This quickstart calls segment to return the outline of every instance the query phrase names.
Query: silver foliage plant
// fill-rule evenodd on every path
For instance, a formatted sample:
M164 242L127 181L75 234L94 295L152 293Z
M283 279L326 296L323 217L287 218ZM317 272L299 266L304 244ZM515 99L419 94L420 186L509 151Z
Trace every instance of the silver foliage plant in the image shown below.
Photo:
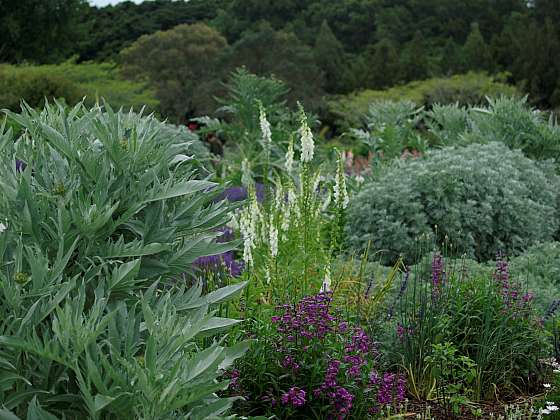
M447 252L456 255L465 254L480 261L491 260L499 250L509 255L516 255L539 241L551 241L558 232L558 177L545 165L530 160L519 151L511 150L502 143L495 142L487 144L474 144L464 147L450 147L428 152L425 157L414 159L397 159L380 178L364 185L349 206L347 233L349 244L357 249L365 248L370 241L376 250L385 251L385 262L393 262L402 252L410 262L419 256L419 242L434 241L437 246L453 245Z
M152 117L114 111L108 106L86 109L82 104L70 109L56 103L38 111L26 106L20 114L7 113L10 129L0 129L0 418L79 418L204 419L224 416L234 400L217 396L229 383L220 379L224 370L248 348L245 341L228 348L222 334L237 321L215 316L215 305L232 298L244 285L239 283L203 296L200 284L188 286L180 275L189 271L197 257L222 253L237 244L216 244L217 229L228 221L230 208L214 199L220 192L216 185L198 176L190 142L183 141L184 137L166 135L161 123Z

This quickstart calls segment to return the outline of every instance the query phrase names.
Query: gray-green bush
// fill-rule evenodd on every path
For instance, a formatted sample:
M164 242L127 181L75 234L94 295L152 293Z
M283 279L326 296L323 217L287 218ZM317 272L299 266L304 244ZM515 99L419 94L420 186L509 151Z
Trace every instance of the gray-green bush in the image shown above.
M486 106L464 107L457 104L451 105L438 105L426 114L425 120L430 132L440 144L445 146L462 144L475 143L503 142L511 148L522 150L527 157L540 160L560 158L560 127L553 116L533 108L528 104L526 98L501 97L489 100Z
M461 148L449 148L431 151L423 158L402 160L398 159L380 178L365 185L351 203L349 210L347 233L349 244L355 248L364 249L370 240L377 250L385 250L385 262L393 261L401 251L410 261L417 256L418 240L424 236L435 239L436 244L440 244L448 238L453 245L452 254L465 254L478 260L492 259L499 250L514 256L538 241L552 240L558 228L557 208L558 190L558 178L547 169L526 158L521 152L512 150L500 143L482 144L474 144Z
M243 288L241 283L202 296L200 285L187 286L180 274L190 271L194 259L231 249L232 244L215 244L216 230L228 220L229 207L213 200L220 192L214 183L198 179L190 155L190 142L162 133L162 124L153 118L113 112L110 108L87 110L81 104L72 109L50 105L40 112L26 106L22 114L7 113L23 129L16 139L10 129L0 128L0 412L1 418L55 418L47 413L63 418L119 419L127 417L161 419L183 418L204 419L224 414L234 400L215 395L229 384L219 380L223 370L246 350L246 342L227 348L221 339L211 340L237 321L215 316L215 306Z

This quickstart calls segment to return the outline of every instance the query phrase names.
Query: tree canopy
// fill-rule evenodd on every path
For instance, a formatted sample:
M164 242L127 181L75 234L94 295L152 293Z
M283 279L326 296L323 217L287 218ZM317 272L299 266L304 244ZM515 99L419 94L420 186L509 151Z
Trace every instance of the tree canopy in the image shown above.
M482 70L496 74L504 72L510 75L510 81L526 91L533 102L546 107L560 107L560 99L560 5L557 0L400 0L193 0L186 1L154 0L137 4L129 1L101 8L91 7L83 0L5 0L0 3L0 61L11 63L29 62L40 63L60 62L77 55L79 61L118 61L119 53L132 45L143 36L171 30L179 25L206 24L227 42L220 60L224 75L240 65L259 75L274 74L313 103L324 94L345 93L366 88L376 88L474 70ZM172 63L163 57L156 57L167 63ZM150 73L145 69L140 69L143 74Z

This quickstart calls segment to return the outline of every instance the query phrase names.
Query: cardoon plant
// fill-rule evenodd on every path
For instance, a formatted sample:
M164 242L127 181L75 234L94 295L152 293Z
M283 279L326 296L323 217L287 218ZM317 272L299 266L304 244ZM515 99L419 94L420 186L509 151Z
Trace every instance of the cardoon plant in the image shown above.
M220 191L216 184L197 177L189 142L178 136L167 136L156 119L99 107L89 110L80 104L69 110L58 104L38 111L25 106L21 114L8 113L9 120L22 129L17 139L10 131L0 130L0 384L1 417L118 419L127 417L169 419L182 417L204 419L225 413L234 400L218 398L217 392L228 387L228 381L217 380L228 366L247 349L246 342L227 348L221 339L202 339L216 336L237 321L215 316L215 307L243 288L240 283L203 295L201 283L188 288L180 274L194 272L194 260L232 250L232 243L215 243L219 230L228 220L229 204L213 201Z

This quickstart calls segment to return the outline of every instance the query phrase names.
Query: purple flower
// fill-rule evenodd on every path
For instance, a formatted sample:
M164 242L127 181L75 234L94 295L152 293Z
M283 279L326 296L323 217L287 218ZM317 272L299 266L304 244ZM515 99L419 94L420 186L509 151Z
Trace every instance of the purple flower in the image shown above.
M206 271L218 272L220 269L225 268L230 275L237 278L243 271L243 266L242 262L238 262L235 260L233 251L229 251L224 253L217 255L199 257L198 259L194 261L194 265ZM233 230L227 227L223 227L219 229L223 234L216 238L216 243L223 243L231 241L234 239L234 235Z
M377 398L379 404L384 405L388 405L394 402L401 402L404 400L406 393L406 379L401 375L397 375L393 373L387 372L383 375L383 379L380 381Z
M530 292L528 292L524 294L522 298L524 303L528 303L532 301L534 297L534 295Z
M320 294L303 298L295 307L288 305L282 305L276 309L284 312L279 316L272 317L272 322L277 325L277 331L282 334L287 341L295 343L297 336L307 340L316 339L323 340L326 336L334 331L336 321L334 316L330 314L329 307L331 300L330 293L320 293Z
M305 405L306 401L305 396L306 398L306 392L298 387L291 387L289 391L281 396L281 401L283 405L291 405L296 408Z
M22 172L26 169L27 165L26 163L18 159L16 159L16 171L18 172Z
M398 337L401 341L401 343L404 339L405 333L405 328L399 323L398 323L396 328L396 332Z
M295 360L292 356L288 355L282 360L281 365L283 368L287 369L291 369L295 371L297 371L300 367L300 366Z
M434 253L432 260L432 296L435 300L440 293L442 288L445 281L445 274L443 264L443 259L440 253Z
M515 286L511 281L510 276L508 263L503 253L499 251L496 256L496 268L494 274L494 279L499 287L502 289L502 293L504 304L508 307L512 307L512 304L518 300L519 295L518 291Z
M221 201L225 199L231 202L235 202L244 200L248 198L248 192L246 187L242 186L232 187L228 188L221 194L216 199L216 201ZM260 204L264 201L265 197L265 186L260 183L255 183L255 189L257 200Z
M391 306L388 313L388 318L391 319L393 315L394 311L394 308L397 302L401 300L407 288L409 280L410 272L410 267L406 267L405 270L398 295L397 296L397 297Z
M236 277L240 275L243 267L242 263L235 261L234 256L232 250L227 252L219 255L207 256L200 257L194 261L194 265L204 270L217 272L221 268L225 268L226 270L231 276Z
M239 385L240 371L236 369L232 369L232 370L225 373L225 377L229 378L230 380L229 389L238 393L240 384Z
M369 377L370 384L375 385L379 385L381 380L381 379L377 371L374 370L370 372Z

